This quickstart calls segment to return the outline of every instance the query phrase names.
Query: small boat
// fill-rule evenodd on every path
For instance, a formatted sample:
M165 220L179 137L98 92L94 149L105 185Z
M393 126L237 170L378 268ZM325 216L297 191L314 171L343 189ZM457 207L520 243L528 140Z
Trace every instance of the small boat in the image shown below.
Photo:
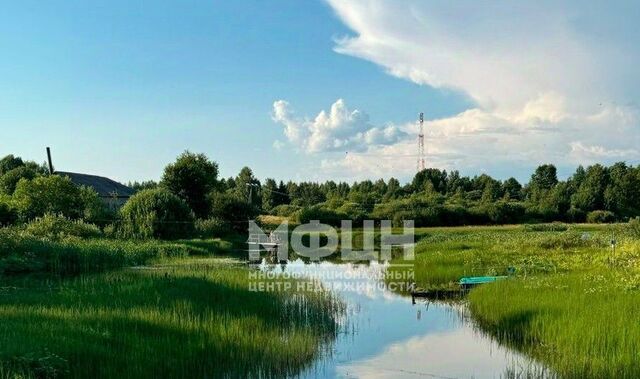
M478 285L481 284L489 283L508 278L508 276L479 276L477 277L464 277L459 280L459 284L463 290L469 289Z

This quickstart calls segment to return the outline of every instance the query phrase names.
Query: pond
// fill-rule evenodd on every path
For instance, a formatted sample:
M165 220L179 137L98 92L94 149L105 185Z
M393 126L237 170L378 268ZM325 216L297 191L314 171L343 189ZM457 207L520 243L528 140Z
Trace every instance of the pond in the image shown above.
M524 355L498 344L495 340L481 332L465 314L464 302L448 303L416 300L414 305L410 297L390 291L383 278L389 264L374 263L369 264L305 263L301 259L278 265L262 263L259 270L316 278L345 301L347 309L338 335L322 356L300 375L301 378L415 378L420 377L443 378L475 378L534 377L549 376L543 366Z

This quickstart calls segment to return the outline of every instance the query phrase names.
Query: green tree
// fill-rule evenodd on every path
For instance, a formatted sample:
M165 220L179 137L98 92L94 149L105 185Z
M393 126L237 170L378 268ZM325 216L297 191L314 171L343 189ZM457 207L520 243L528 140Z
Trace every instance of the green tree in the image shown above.
M184 200L165 188L141 190L130 198L120 210L121 222L118 229L118 233L121 237L141 239L154 238L171 239L188 237L194 231L194 216L192 211Z
M93 188L85 186L80 186L80 194L83 204L83 219L87 222L102 226L112 223L115 217L115 212L111 210L99 196L97 192Z
M23 165L8 171L0 177L0 192L11 196L14 192L17 184L21 179L25 179L30 180L34 178L40 174L36 170L31 167Z
M441 171L437 169L433 168L429 168L419 171L414 177L412 181L411 186L413 188L413 192L421 192L425 190L427 183L430 183L432 187L436 192L443 193L447 192L447 175L446 171Z
M557 174L557 170L555 166L551 164L546 164L538 167L536 169L530 180L529 185L532 191L541 190L543 191L552 189L558 182Z
M18 183L14 192L13 197L16 207L22 219L27 220L42 216L46 213L58 214L75 219L83 217L85 207L81 194L80 188L73 184L69 178L56 175L45 176L37 177L32 180L25 179L21 179Z
M607 169L600 164L596 164L587 168L584 179L581 183L577 191L572 197L572 204L577 208L587 212L595 210L604 210L604 193L609 181Z
M387 190L383 197L382 201L387 202L393 199L395 199L399 197L401 192L401 188L400 184L398 180L394 178L390 178L387 185Z
M22 159L11 154L10 154L0 159L0 176L1 176L10 171L14 169L24 165L24 163Z
M12 200L10 196L0 194L0 227L7 226L13 224L17 220L18 216L17 211L14 206L14 202Z
M208 194L216 187L216 183L218 172L218 167L217 163L211 161L203 154L195 154L185 150L177 159L174 163L170 164L165 168L161 183L166 188L186 201L197 217L207 217L209 210L209 203L207 199Z
M259 207L261 206L260 181L255 178L252 170L248 167L243 167L238 175L235 179L235 194L253 206Z
M628 217L638 215L640 211L640 178L638 170L628 166L622 162L618 162L609 168L609 182L604 192L604 203L605 209L610 211L621 217L627 218Z
M501 195L501 188L499 182L493 180L487 182L483 191L481 201L483 203L492 203L496 201Z
M278 187L277 200L278 200L276 205L289 204L291 200L290 201L290 196L289 196L287 187L283 181L280 181Z
M245 232L248 228L248 220L252 219L257 215L256 208L249 205L245 198L243 198L234 193L214 193L211 198L211 213L213 217L224 221L230 224L233 229L240 232Z
M387 192L389 186L385 183L384 179L379 179L374 183L373 188L374 194L375 192L376 201L381 201L383 197Z
M131 188L136 192L138 192L147 189L153 189L158 187L158 183L156 181L152 180L146 180L148 181L143 181L137 182L139 181L130 182L126 185Z
M262 187L262 209L266 212L270 212L274 207L278 205L278 188L277 184L274 179L267 179Z
M522 186L515 178L511 177L502 183L502 190L505 195L510 199L515 200L522 200Z

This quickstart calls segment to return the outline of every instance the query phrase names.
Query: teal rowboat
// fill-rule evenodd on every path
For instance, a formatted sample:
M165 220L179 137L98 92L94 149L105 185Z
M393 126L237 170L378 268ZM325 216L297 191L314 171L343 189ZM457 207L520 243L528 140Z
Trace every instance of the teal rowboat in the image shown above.
M460 286L464 289L468 289L477 285L482 284L489 283L508 278L507 276L480 276L478 277L464 277L459 280Z

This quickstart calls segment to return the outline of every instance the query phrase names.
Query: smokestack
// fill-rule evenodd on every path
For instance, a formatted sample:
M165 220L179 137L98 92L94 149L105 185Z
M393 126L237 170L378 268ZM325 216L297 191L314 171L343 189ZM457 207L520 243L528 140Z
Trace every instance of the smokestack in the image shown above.
M52 163L51 152L49 147L46 147L48 161L49 173L52 174L54 173L54 169Z

